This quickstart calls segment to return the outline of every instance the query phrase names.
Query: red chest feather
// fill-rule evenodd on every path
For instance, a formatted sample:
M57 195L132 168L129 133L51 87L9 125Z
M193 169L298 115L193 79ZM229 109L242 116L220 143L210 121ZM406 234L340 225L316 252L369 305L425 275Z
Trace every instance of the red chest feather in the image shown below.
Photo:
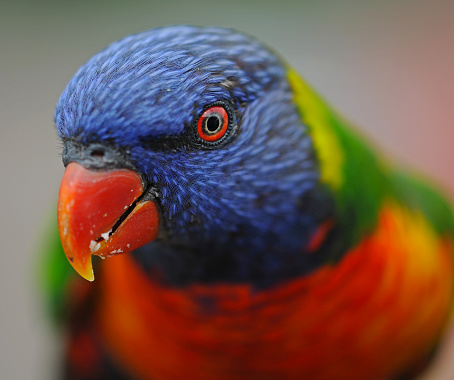
M321 268L305 278L295 279L268 290L255 292L247 285L192 286L183 290L163 287L150 281L127 255L112 258L103 263L104 274L98 280L106 290L100 302L97 317L97 325L112 356L143 379L274 379L278 378L311 379L379 379L400 371L425 355L434 345L447 319L452 297L452 248L449 239L439 239L421 216L412 214L395 206L388 206L381 214L377 229L335 265Z

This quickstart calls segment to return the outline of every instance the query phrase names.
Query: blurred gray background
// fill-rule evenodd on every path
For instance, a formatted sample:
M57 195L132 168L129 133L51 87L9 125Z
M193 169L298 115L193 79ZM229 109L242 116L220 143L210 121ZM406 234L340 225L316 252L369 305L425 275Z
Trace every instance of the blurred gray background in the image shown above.
M448 194L453 194L454 184L453 158L454 116L454 1L385 0L377 1L345 0L269 1L99 1L20 1L0 2L0 166L1 170L0 215L1 256L0 275L0 379L50 379L53 355L60 349L45 316L38 281L40 237L54 212L59 183L63 170L59 155L59 146L53 124L53 111L58 98L70 78L81 64L109 43L128 34L167 24L192 24L229 26L253 34L277 50L330 102L356 124L390 156L428 173L445 187ZM448 345L440 365L428 375L428 379L453 379L454 371L450 358L454 356L454 344Z

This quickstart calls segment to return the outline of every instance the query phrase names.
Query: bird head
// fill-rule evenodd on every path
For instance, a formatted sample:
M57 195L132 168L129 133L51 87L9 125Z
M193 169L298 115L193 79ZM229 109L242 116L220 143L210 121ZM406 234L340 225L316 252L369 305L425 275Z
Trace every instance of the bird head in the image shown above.
M301 250L317 227L313 215L307 212L302 201L315 194L319 176L311 139L294 102L286 66L275 54L254 38L229 29L182 26L170 26L132 35L114 43L93 57L79 69L62 94L55 111L55 121L63 147L63 161L66 167L61 186L58 209L60 235L66 255L73 266L85 279L93 280L92 255L107 256L139 250L135 255L138 261L148 262L170 278L175 267L180 268L177 276L210 277L244 279L252 275L267 277L293 269Z

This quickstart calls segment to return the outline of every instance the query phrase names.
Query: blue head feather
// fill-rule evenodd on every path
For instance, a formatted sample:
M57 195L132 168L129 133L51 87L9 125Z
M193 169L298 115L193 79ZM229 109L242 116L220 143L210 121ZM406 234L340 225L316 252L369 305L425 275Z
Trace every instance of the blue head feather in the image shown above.
M164 240L154 242L139 250L134 256L151 272L158 272L171 283L185 283L193 281L249 281L261 286L313 269L319 262L302 252L322 218L300 206L302 199L317 199L320 193L318 171L311 140L295 106L283 63L269 50L253 38L228 29L172 26L133 35L114 43L96 55L80 68L63 93L57 105L55 120L61 138L82 144L103 143L123 149L132 163L150 183L154 183L160 191L160 204L167 234ZM218 101L228 102L234 108L238 129L232 141L216 149L205 149L188 143L188 134L207 105Z

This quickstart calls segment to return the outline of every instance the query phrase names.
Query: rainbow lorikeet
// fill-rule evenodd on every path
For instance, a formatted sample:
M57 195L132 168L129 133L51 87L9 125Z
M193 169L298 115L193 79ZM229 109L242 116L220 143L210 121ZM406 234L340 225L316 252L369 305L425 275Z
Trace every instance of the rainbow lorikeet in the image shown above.
M48 283L61 323L67 329L65 379L260 379L363 380L408 378L415 375L433 353L448 322L453 298L453 256L454 216L447 201L422 180L409 176L385 161L283 61L256 39L229 29L182 26L170 26L136 34L115 42L85 63L66 87L56 107L55 121L63 147L64 174L58 202L58 222L62 245L69 262L84 279L74 275L57 243L48 262ZM92 255L109 259L92 263Z

